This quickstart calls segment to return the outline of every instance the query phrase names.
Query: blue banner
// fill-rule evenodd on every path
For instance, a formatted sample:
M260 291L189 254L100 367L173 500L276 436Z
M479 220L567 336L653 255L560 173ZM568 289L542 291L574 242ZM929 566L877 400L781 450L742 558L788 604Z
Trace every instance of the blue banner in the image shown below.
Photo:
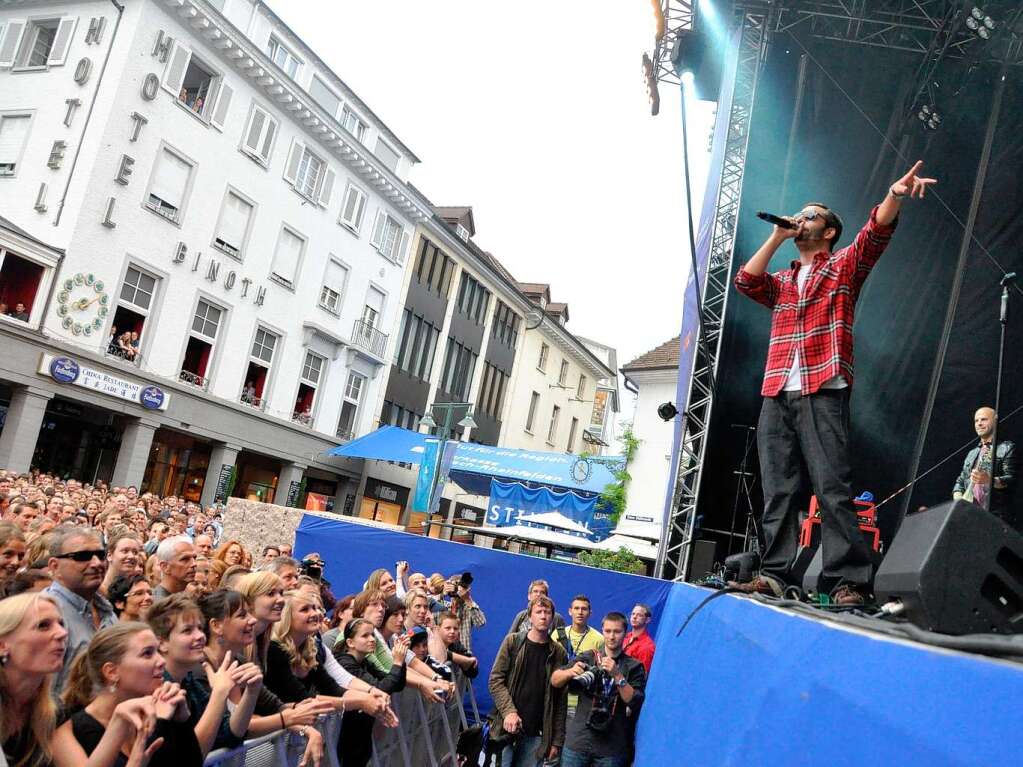
M505 483L492 479L486 524L499 527L523 524L529 526L528 522L520 522L520 517L549 512L558 512L570 520L586 527L591 533L590 539L598 541L609 536L612 526L610 515L598 501L598 496L584 496L570 491L560 492L544 487L533 489L518 483ZM558 531L578 536L583 534L567 530Z
M436 439L426 439L419 465L419 470L415 490L410 507L413 512L426 512L430 510L434 476L436 472L440 450L440 441Z
M445 442L441 456L437 486L434 496L430 505L430 511L431 515L439 512L444 487L449 478L452 462L460 443L456 440L449 440Z

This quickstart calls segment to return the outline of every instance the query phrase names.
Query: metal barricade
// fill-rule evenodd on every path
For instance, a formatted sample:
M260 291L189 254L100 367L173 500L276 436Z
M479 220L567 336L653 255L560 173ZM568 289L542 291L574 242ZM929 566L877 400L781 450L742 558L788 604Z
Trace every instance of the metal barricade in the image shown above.
M457 694L443 704L425 702L418 690L410 689L392 695L392 706L399 718L399 727L387 728L379 724L375 725L372 758L372 767L454 767L458 762L456 749L459 735L470 723L467 716L466 696L475 721L479 722L479 711L470 681L457 671L455 681ZM246 741L236 749L220 749L208 754L203 767L297 767L305 747L305 739L297 734L281 730L273 733ZM340 767L337 751L342 721L340 712L318 719L316 728L323 737L324 763L330 767Z

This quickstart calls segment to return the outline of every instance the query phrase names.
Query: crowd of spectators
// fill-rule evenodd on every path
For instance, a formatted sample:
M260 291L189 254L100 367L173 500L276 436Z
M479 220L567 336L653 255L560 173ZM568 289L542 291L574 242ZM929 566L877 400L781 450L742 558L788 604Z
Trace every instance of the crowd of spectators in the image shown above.
M239 746L245 739L287 729L306 739L302 765L321 765L325 743L315 724L320 716L337 712L343 717L337 755L341 765L363 767L371 758L374 732L399 725L390 694L414 689L427 705L442 705L456 694L456 671L472 679L482 671L472 649L472 632L487 622L473 595L473 575L414 572L407 561L368 573L361 592L336 598L324 573L326 564L317 553L296 561L289 542L269 543L256 551L224 536L219 509L126 488L87 485L36 473L16 475L0 471L0 739L7 764L23 767L144 767L148 765L198 766L212 750ZM589 627L590 599L579 594L569 606L570 623L558 625L546 582L530 585L527 607L515 620L489 675L495 705L490 728L491 750L503 751L505 767L556 761L571 767L589 764L627 765L653 644L645 630L651 611L641 604L632 609L630 634L623 614L606 615L600 632ZM608 727L598 733L589 724L611 699Z

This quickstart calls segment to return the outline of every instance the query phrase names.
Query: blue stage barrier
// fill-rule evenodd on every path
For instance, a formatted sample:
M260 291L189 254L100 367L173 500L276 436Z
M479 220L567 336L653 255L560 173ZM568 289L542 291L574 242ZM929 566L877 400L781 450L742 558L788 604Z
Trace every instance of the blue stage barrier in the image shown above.
M705 605L679 637L676 633L689 614L711 592L684 584L675 584L656 631L657 650L637 733L637 765L788 767L812 766L987 767L1022 763L1023 736L1016 704L1023 699L1023 669L1019 665L887 639L757 604L746 598L723 596Z
M656 619L661 613L671 587L669 582L483 548L311 515L304 515L296 533L295 553L299 558L311 552L318 552L328 564L324 573L337 597L360 591L366 578L372 570L383 566L393 573L397 561L408 560L413 572L439 572L447 576L469 571L474 575L473 596L486 616L487 625L473 631L473 652L480 660L481 674L473 685L481 710L488 712L492 704L487 685L487 677L500 644L517 612L525 608L529 583L535 579L547 579L556 608L565 618L573 596L586 593L592 604L592 625L599 627L602 616L611 610L628 614L636 602L651 605Z

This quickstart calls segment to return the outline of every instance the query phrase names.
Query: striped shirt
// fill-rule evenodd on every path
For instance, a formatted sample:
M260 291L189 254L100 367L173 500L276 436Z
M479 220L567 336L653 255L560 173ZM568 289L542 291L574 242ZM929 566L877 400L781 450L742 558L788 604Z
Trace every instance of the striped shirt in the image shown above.
M741 267L735 278L735 286L738 291L772 310L771 334L762 389L763 396L774 397L784 390L797 352L802 395L814 394L827 382L840 375L850 387L853 382L853 326L855 305L864 282L889 242L897 221L885 226L876 222L876 207L868 221L850 245L833 253L822 251L814 255L802 295L798 286L799 260L793 261L788 269L773 273L751 274Z

